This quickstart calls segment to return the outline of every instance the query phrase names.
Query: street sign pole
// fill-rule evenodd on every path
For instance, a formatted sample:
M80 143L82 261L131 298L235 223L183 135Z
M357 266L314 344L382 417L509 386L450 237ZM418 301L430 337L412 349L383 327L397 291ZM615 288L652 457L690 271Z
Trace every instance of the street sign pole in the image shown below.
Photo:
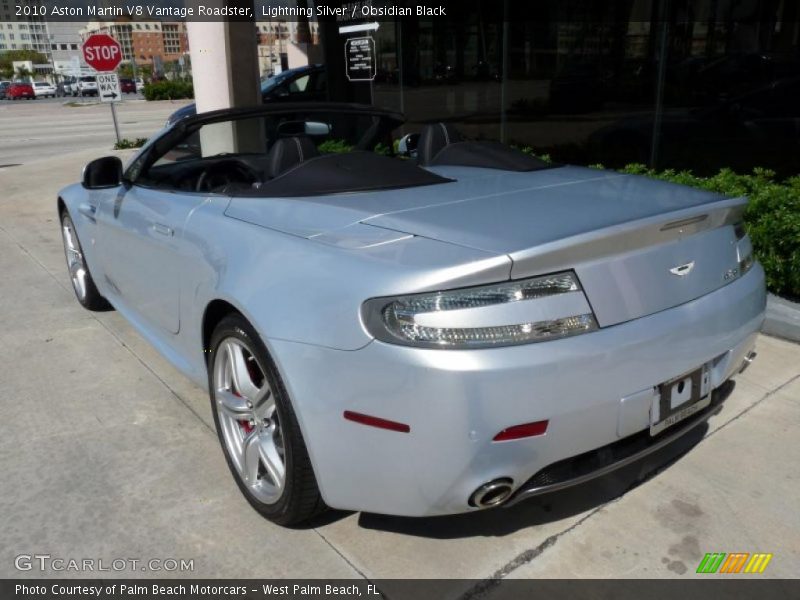
M117 143L118 145L121 141L120 133L116 114L115 107L115 102L109 102L116 136Z
M118 122L116 114L115 103L121 100L122 95L118 75L113 72L105 72L103 73L98 73L96 77L99 98L101 102L106 102L110 104L111 111L117 142L121 141Z

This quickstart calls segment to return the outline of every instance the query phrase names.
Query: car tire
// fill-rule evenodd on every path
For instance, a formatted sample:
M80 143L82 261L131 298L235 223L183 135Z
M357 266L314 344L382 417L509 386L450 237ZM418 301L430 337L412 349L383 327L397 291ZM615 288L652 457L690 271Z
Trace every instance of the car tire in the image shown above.
M284 526L298 525L325 510L304 440L288 394L275 365L255 329L237 312L222 318L211 337L208 370L210 399L219 440L228 465L239 488L252 507L269 520Z
M99 293L86 263L74 224L66 210L61 216L62 237L67 265L74 292L79 303L85 308L92 311L105 311L113 309L106 299Z

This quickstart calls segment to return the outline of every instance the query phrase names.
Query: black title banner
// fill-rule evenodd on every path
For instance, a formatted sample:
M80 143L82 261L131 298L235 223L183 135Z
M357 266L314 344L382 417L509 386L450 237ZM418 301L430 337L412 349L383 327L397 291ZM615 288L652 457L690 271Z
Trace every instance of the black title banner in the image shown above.
M660 580L522 580L497 579L477 580L298 580L160 579L74 579L0 580L0 598L38 600L81 600L93 598L99 600L124 600L147 598L167 598L177 600L244 599L263 599L274 598L312 600L351 599L423 600L430 598L476 600L480 598L503 599L540 598L550 600L570 599L659 600L720 600L780 600L800 597L800 580L757 579L752 577L719 579L702 575L684 579Z
M517 21L521 16L525 20L545 22L564 21L613 21L620 16L616 10L597 11L596 0L579 0L567 3L562 0L510 1L483 2L465 0L41 0L34 2L23 0L9 0L10 18L17 20L41 19L51 21L129 20L134 21L253 21L270 20L293 21L334 20L338 22L391 21L398 19L459 20L478 19L483 22ZM627 22L649 22L655 17L647 2L625 3L624 15ZM760 19L759 13L754 9L751 15L744 9L737 13L736 22ZM690 17L691 11L684 11L671 17L676 22Z

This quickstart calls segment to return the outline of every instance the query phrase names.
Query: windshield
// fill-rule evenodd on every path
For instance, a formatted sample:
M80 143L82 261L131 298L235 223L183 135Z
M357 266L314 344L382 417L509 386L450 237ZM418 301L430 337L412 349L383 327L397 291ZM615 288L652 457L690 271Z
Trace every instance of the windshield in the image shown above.
M297 74L303 72L312 72L306 68L299 68L297 69L291 69L277 74L262 82L261 87L262 95L267 94Z
M182 121L132 164L126 176L137 184L167 189L240 195L273 196L304 196L425 185L448 181L419 167L412 161L394 155L393 140L402 121L400 115L345 105L295 105L285 108L267 108L209 117L208 114Z

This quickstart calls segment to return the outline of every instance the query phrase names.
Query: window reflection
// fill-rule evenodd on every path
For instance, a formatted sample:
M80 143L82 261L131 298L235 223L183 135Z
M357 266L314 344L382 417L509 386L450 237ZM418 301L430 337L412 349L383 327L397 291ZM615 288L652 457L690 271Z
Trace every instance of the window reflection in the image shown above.
M661 168L690 168L703 175L727 166L746 171L761 165L784 175L800 172L800 9L795 1L753 0L621 0L613 3L588 0L543 0L539 2L505 2L506 27L497 16L502 2L464 0L455 18L429 20L410 18L384 24L375 34L379 69L370 94L374 104L404 111L410 119L409 130L418 130L421 124L442 121L453 123L465 134L476 139L500 139L565 162L617 167L633 161Z

